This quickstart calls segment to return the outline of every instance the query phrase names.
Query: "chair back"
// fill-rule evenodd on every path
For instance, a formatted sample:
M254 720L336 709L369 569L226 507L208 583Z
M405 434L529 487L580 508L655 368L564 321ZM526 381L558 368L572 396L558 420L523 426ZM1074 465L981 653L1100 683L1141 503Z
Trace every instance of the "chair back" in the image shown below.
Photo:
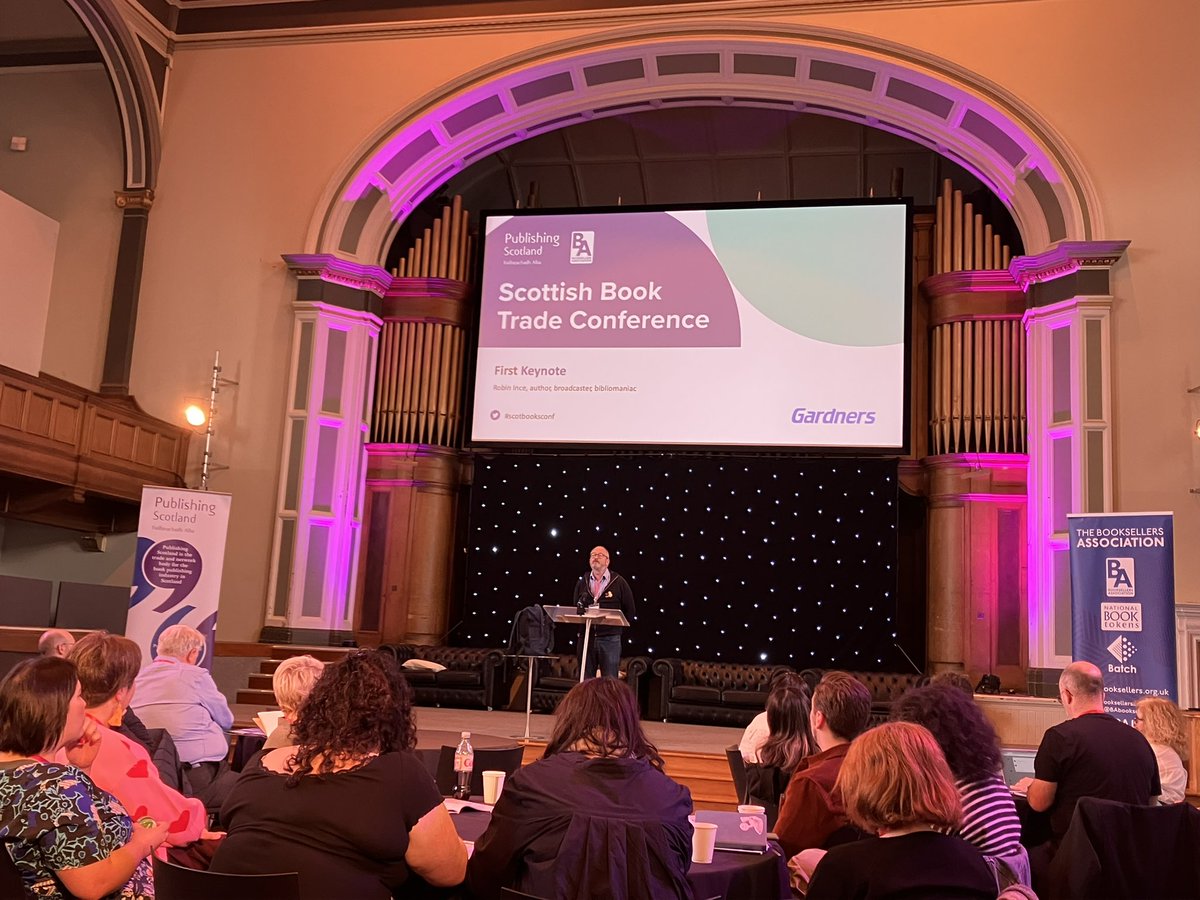
M471 795L483 795L483 781L482 772L487 771L503 771L509 777L521 767L525 748L518 745L510 748L487 748L475 750L470 789ZM450 795L455 787L456 779L453 767L455 747L446 745L440 751L436 780L439 790L444 797Z
M0 897L8 897L17 898L26 896L21 875L15 863L8 852L7 841L0 845Z
M1078 801L1070 824L1049 867L1045 885L1039 882L1038 891L1050 899L1081 897L1121 900L1149 897L1200 897L1200 811L1185 803L1162 806L1140 806L1085 796Z
M153 863L156 900L260 900L300 900L299 874L295 872L257 875L246 875L210 872L182 867L155 857Z
M729 767L739 804L747 803L747 781L745 763L738 745L732 745L726 748L726 754Z

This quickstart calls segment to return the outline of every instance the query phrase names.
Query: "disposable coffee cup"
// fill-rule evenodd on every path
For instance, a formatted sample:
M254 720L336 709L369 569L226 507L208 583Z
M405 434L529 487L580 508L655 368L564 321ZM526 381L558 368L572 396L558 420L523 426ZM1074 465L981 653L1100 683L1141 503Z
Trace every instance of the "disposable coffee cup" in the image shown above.
M717 833L717 824L711 823L698 822L694 824L692 856L692 863L707 864L712 863Z
M482 773L483 787L483 795L484 803L490 805L494 805L502 793L505 776L505 772L496 770L487 770Z
M736 808L739 814L748 815L765 815L765 807L758 805L740 805Z

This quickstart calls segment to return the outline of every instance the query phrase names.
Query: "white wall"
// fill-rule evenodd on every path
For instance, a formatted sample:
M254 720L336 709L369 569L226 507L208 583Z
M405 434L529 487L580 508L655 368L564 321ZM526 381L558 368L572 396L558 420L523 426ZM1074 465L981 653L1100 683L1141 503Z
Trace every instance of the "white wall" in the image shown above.
M8 519L0 519L0 574L39 579L56 582L62 581L115 586L131 586L137 537L134 533L107 535L105 552L84 551L80 546L80 532Z
M46 70L0 70L0 189L60 224L41 363L41 370L86 388L98 389L101 376L121 218L113 193L122 187L123 152L115 99L104 70L98 65ZM8 150L9 137L16 135L28 137L28 149L22 153Z

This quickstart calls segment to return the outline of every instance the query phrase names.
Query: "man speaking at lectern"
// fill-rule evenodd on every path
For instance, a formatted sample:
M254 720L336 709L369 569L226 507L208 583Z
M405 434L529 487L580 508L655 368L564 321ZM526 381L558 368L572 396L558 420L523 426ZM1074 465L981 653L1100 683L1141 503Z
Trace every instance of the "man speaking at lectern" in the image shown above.
M609 569L609 553L603 546L597 546L590 552L590 571L579 578L574 591L573 605L577 608L596 606L606 609L620 610L631 623L635 615L635 601L629 584L622 576ZM601 677L618 677L621 652L621 626L596 625L592 630L584 667L585 677L593 677L598 665Z

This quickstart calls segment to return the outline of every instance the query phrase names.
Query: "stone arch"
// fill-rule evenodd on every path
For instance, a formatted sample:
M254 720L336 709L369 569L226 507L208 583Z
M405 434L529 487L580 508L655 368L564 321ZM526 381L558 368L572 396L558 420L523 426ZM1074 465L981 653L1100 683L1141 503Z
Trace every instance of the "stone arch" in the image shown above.
M124 189L128 191L154 190L161 150L161 132L157 92L145 56L137 38L125 23L112 0L65 0L95 41L109 75L120 116L125 154Z
M326 189L309 230L306 249L372 265L381 264L396 227L416 205L459 169L524 138L595 117L676 105L738 105L796 109L865 123L926 145L975 173L1009 207L1029 253L1061 240L1089 240L1103 236L1096 194L1073 151L1036 113L1000 87L944 60L893 43L844 32L743 23L627 29L558 44L488 65L411 104L367 139Z

